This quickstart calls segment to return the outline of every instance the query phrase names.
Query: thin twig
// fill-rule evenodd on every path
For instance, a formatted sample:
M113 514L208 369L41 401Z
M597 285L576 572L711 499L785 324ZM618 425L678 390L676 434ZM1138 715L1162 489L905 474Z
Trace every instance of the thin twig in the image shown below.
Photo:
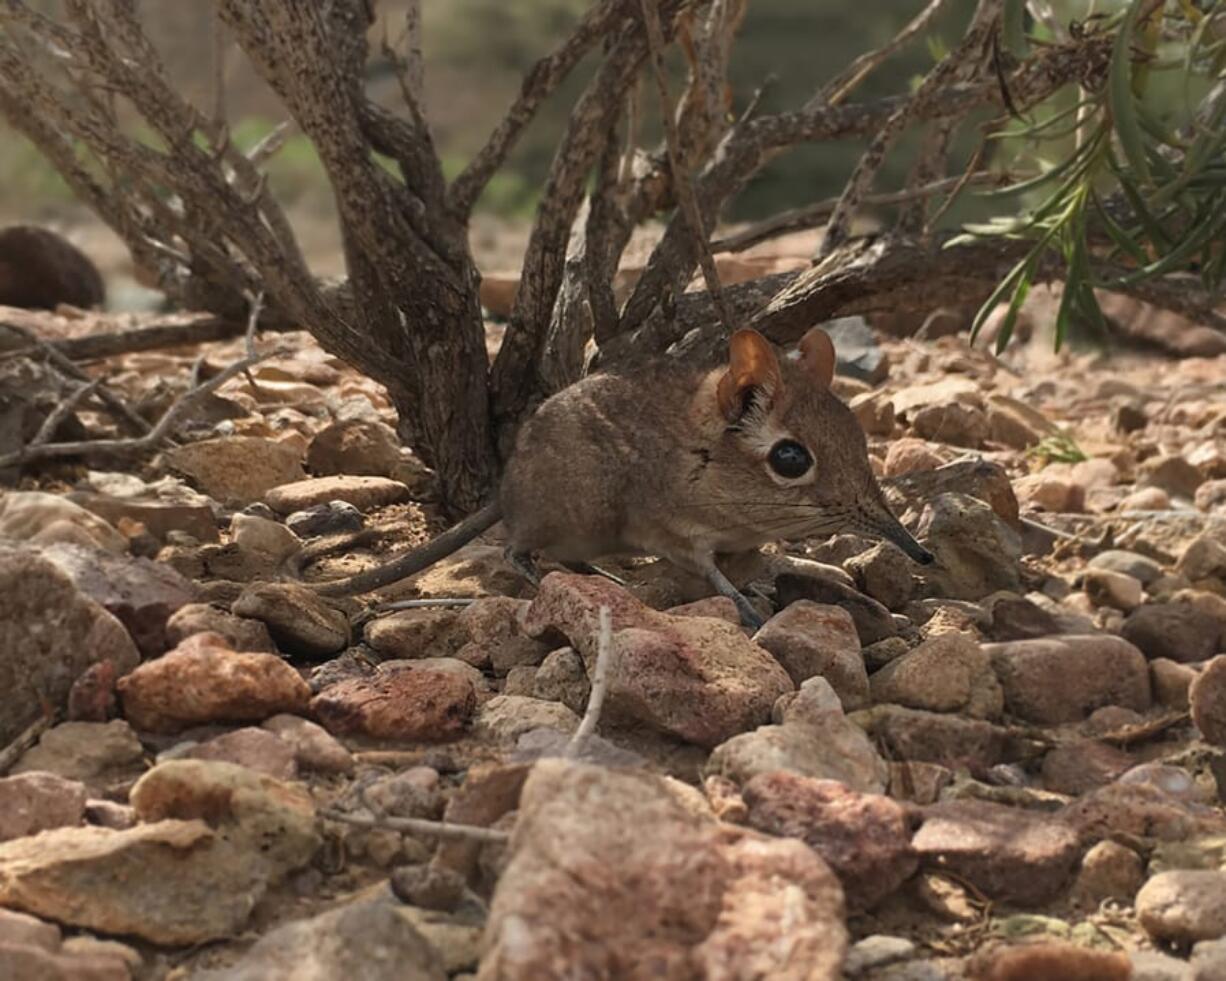
M511 837L508 832L492 828L416 818L390 817L372 817L346 813L332 809L321 809L318 813L321 818L366 828L384 829L443 838L465 839L488 843L505 844Z
M55 714L44 714L33 722L6 746L0 749L0 778L21 758L29 748L37 743L43 733L47 731L55 721Z
M433 598L401 600L378 604L374 607L375 613L382 614L402 610L454 606L464 607L469 606L477 602L477 598L469 597L439 597Z
M680 153L676 121L674 117L663 62L664 39L657 6L658 0L639 0L645 24L650 58L658 94L674 191L692 236L705 282L724 327L733 330L733 321L724 296L713 257L709 248L700 210L690 177Z
M67 397L60 401L44 420L38 431L28 444L28 449L49 443L59 427L72 412L102 384L103 378L97 378L90 382L82 384Z
M873 71L920 33L926 29L942 10L949 0L930 0L926 7L896 34L888 43L877 49L858 56L851 64L822 87L810 102L809 107L821 105L839 105Z
M37 335L33 330L18 324L3 320L0 326L22 337L44 353L51 364L62 373L78 381L89 383L91 379L51 342ZM150 424L126 404L121 398L109 390L99 378L96 388L97 397L122 422L126 422L134 432L144 435L150 428Z
M235 362L208 381L195 385L171 405L148 433L137 438L90 440L29 446L0 457L0 468L50 459L97 454L134 453L153 449L170 436L197 402L252 365L280 352L271 351Z
M711 248L714 254L741 252L759 243L783 234L819 226L827 219L837 203L838 198L830 198L811 205L786 211L756 223L739 231L712 241ZM951 189L959 190L966 182L977 185L1010 183L1010 175L992 171L979 171L975 173L940 179L927 184L896 191L865 196L861 201L861 205L889 206L942 193Z
M584 716L567 746L566 755L572 757L580 754L586 741L595 731L599 721L607 690L610 665L612 658L612 637L611 612L609 606L601 606L599 613L599 627L597 653L591 676L591 688Z

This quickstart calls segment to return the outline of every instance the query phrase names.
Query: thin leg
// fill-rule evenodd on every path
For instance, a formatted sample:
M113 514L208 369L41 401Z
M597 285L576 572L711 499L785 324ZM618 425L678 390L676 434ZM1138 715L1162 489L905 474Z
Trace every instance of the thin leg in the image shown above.
M750 602L718 568L713 560L703 570L709 582L719 594L730 598L735 603L743 624L755 630L760 629L764 625L764 620Z
M517 552L508 547L504 552L504 556L510 565L534 586L539 586L541 578L532 554L527 552Z

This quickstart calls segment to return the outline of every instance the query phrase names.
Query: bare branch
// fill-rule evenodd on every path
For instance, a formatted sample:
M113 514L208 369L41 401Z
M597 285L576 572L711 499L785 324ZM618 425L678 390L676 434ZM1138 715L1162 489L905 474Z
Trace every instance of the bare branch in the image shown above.
M86 383L82 383L67 397L61 400L47 416L34 436L27 445L27 450L47 444L61 425L85 399L94 394L102 382L103 378L98 378Z
M582 58L603 38L615 35L615 27L626 15L628 0L600 0L585 15L568 38L551 53L537 62L525 77L520 94L481 149L450 186L447 198L448 209L461 220L468 215L492 176L501 166L542 103L556 90Z
M731 331L732 324L712 255L707 245L707 233L690 178L680 151L676 122L674 118L663 63L664 40L659 18L657 0L640 0L648 41L650 59L658 94L674 191L693 240L693 244L706 285L724 325Z
M232 364L208 381L194 386L172 404L153 427L143 436L124 439L109 439L56 443L31 444L20 450L0 456L0 468L50 459L61 459L67 457L139 453L155 449L172 435L200 399L213 392L252 365L280 352L272 351L253 357L246 357Z
M332 808L323 808L318 813L321 818L360 827L385 829L440 838L462 839L495 844L505 844L511 836L505 831L483 827L417 818L391 817L371 817L363 815L346 813Z
M875 50L860 55L846 68L823 86L805 108L811 108L821 105L837 105L843 102L868 75L930 26L947 4L949 0L929 0L925 7L886 44Z

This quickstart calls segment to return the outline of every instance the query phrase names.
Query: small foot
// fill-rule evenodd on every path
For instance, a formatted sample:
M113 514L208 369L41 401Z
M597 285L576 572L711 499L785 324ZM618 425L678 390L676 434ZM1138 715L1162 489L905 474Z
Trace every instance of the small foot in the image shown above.
M539 586L541 578L534 559L531 553L514 551L508 547L504 552L504 556L510 565L534 586Z
M744 626L748 627L756 631L762 627L765 621L749 601L718 568L713 565L707 572L708 580L718 593L733 600Z

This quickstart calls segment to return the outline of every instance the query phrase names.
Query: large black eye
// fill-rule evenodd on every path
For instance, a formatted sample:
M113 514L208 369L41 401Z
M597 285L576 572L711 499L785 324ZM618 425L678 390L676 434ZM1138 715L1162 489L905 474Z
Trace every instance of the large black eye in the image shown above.
M782 440L772 447L768 459L771 467L779 476L790 479L798 478L804 475L813 464L813 460L808 450L798 442L791 440Z

